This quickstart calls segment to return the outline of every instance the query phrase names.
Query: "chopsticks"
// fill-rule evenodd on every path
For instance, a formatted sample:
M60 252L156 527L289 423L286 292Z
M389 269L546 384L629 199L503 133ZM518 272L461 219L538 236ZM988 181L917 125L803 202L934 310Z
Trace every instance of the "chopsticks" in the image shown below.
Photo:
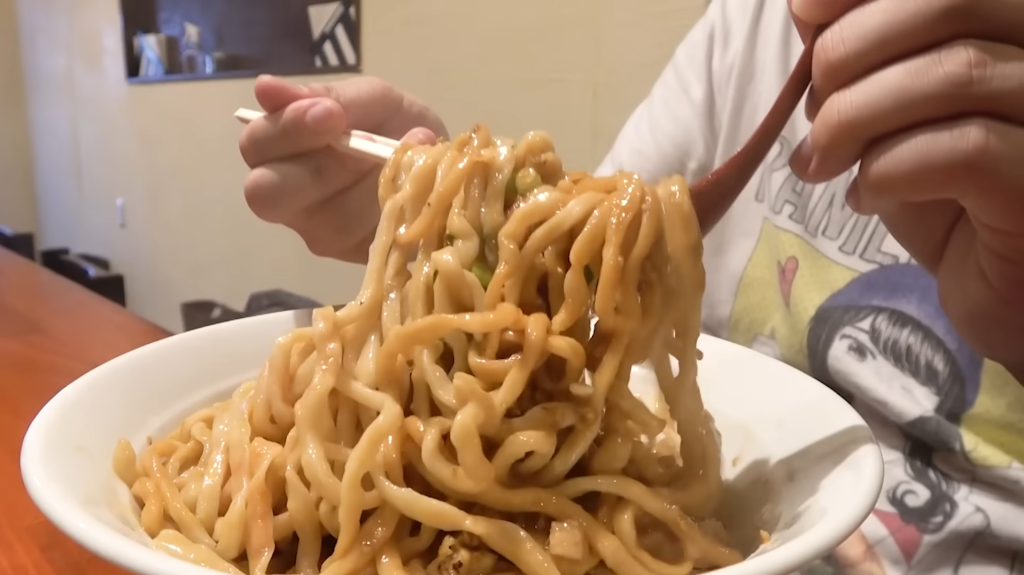
M386 162L400 143L397 141L364 131L352 130L344 135L341 139L333 143L334 147L342 151L380 162ZM233 116L245 125L264 116L263 112L243 108L239 108Z

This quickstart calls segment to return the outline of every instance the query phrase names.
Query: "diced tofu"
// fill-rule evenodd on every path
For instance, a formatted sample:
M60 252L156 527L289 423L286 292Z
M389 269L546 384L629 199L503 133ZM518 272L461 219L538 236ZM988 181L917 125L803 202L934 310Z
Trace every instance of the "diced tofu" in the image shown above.
M571 520L569 521L552 521L550 528L548 545L550 554L574 560L583 560L587 554L587 542L581 525L577 521Z

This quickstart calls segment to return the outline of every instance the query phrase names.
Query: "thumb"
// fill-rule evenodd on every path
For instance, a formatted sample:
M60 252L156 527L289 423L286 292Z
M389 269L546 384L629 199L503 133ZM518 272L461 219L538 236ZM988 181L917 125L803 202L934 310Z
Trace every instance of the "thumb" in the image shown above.
M345 110L353 129L376 131L381 130L383 126L392 124L396 118L401 117L406 100L400 92L388 84L375 78L366 76L358 76L344 81L321 84L315 83L304 86L310 96L327 98L338 102ZM380 134L396 138L396 133ZM401 134L405 127L394 130Z
M289 105L297 101L308 98L313 96L307 88L286 81L280 78L268 75L262 75L257 78L254 91L258 103L267 114L272 114L280 111Z
M789 0L789 6L793 19L801 33L801 36L806 42L810 27L831 24L866 0Z

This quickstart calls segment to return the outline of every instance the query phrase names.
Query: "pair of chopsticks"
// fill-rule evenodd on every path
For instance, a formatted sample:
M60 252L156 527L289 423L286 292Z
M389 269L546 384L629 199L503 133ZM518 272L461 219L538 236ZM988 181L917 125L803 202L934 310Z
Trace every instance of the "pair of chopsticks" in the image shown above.
M340 139L333 143L334 147L342 151L380 162L386 162L400 143L397 141L364 131L353 130L348 132ZM264 112L241 108L234 113L235 118L244 124L248 124L264 116Z

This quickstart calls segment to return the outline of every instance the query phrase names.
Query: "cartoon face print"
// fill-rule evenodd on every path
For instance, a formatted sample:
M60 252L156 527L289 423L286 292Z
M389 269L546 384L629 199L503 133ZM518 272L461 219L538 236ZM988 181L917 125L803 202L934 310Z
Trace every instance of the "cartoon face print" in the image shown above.
M958 566L968 554L974 535L989 529L986 512L964 499L972 490L949 475L937 464L942 455L958 456L964 449L958 426L977 394L980 360L954 333L938 302L934 279L917 266L895 265L873 270L855 278L821 304L809 323L806 342L811 373L855 403L875 408L867 412L880 418L873 427L882 445L886 466L884 491L871 519L862 527L866 538L878 550L888 568L910 573L938 563Z
M860 531L828 555L800 572L804 575L934 575L942 572L969 575L1024 575L1024 562L1007 551L1024 548L1024 531L1020 527L1024 504L1024 457L1023 388L1011 375L978 357L957 335L940 307L935 279L917 265L895 264L861 272L829 258L803 238L766 221L738 288L730 319L728 338L810 373L853 403L869 422L882 448L886 479L877 506ZM975 485L996 482L1010 490L976 489Z
M906 424L916 419L935 414L939 407L940 398L933 385L919 381L910 373L894 364L872 339L873 317L868 317L840 328L828 348L827 365L834 381L846 390L878 407L886 406L888 415L899 424ZM883 382L883 385L871 385L867 383Z
M848 398L870 405L910 435L944 451L959 451L962 447L958 425L977 396L981 359L955 333L939 304L935 279L917 265L893 265L876 269L855 278L825 301L817 310L809 323L806 340L810 373Z

